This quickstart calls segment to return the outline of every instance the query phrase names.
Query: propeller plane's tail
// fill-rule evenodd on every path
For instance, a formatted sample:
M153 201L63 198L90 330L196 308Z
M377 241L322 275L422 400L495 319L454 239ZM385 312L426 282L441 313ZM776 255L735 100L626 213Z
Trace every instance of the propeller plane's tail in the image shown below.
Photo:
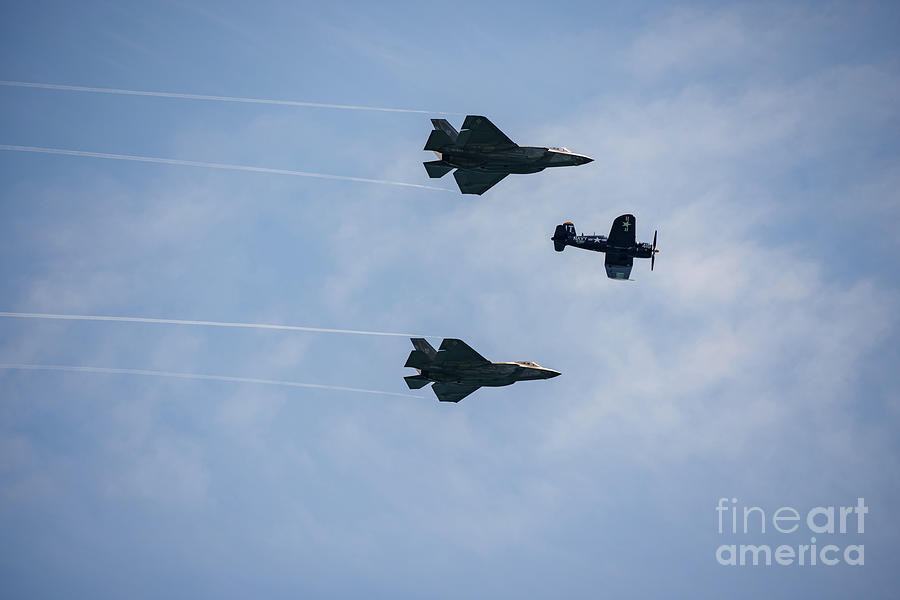
M551 238L554 243L554 249L558 252L562 252L568 243L570 237L574 237L576 235L576 231L573 222L567 222L556 226L554 234Z

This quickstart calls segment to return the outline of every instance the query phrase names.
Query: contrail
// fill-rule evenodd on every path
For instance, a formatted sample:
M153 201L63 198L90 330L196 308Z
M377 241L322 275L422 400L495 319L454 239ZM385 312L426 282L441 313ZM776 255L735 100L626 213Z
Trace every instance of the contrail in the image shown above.
M407 337L440 337L420 334L325 328L288 325L248 323L149 318L145 317L77 315L32 313L0 312L0 317L66 320L103 321L201 326L243 328L329 333L378 336Z
M451 189L424 185L392 181L291 170L195 161L176 159L84 151L76 150L40 147L0 144L0 150L86 157L173 165L197 167L226 170L286 175L389 185L448 192L453 192Z
M217 381L236 383L244 383L330 390L402 397L423 398L423 396L411 394L338 386L263 379L162 371L133 369L81 366L29 364L6 364L0 363L0 370L29 370L79 372L88 373L119 374Z
M299 101L250 98L168 92L148 91L67 85L31 82L5 81L0 80L0 85L10 87L32 88L54 90L109 94L181 99L226 102L256 104L276 105L296 107L385 112L427 114L460 115L464 114L441 111L432 111L413 109L379 107L322 103Z

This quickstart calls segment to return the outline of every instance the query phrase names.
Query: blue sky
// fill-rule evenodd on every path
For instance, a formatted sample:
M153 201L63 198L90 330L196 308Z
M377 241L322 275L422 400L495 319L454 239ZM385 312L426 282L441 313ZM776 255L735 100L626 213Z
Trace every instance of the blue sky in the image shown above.
M898 424L898 228L900 224L900 59L896 39L899 11L890 3L514 3L380 3L30 2L4 6L0 23L3 80L485 114L520 144L565 145L596 160L591 165L508 178L483 196L353 182L0 151L0 311L132 316L302 325L461 337L493 360L533 360L564 373L553 380L482 390L457 405L438 404L428 389L421 399L217 382L83 373L0 371L0 588L8 597L561 597L895 597L897 588ZM0 143L310 171L455 188L451 180L428 180L422 165L430 115L253 105L0 87ZM0 362L147 369L295 381L401 392L409 340L392 337L1 318ZM835 541L866 544L863 567L724 567L714 559L720 543L809 544L808 535L719 536L715 508L720 496L765 508L868 504L866 532ZM604 232L624 212L635 213L641 241L659 229L661 252L654 273L639 260L630 285L607 281L599 254L552 251L553 226L571 219L580 230Z

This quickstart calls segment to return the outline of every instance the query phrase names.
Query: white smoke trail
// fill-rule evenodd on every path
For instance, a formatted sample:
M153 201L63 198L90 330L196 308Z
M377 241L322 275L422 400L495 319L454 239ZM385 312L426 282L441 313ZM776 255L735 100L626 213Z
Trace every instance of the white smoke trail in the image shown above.
M188 373L149 370L99 367L83 366L0 363L0 370L58 371L109 374L118 374L218 381L237 383L244 383L330 390L402 397L423 398L423 396L411 394L339 386L264 379Z
M189 320L167 319L140 317L54 314L34 313L0 312L0 318L20 318L66 320L101 321L164 324L196 326L224 327L278 330L378 336L407 337L438 337L419 334L324 328L288 325L248 323Z
M249 172L286 175L389 185L448 192L452 189L417 184L339 175L326 174L291 170L195 161L176 159L84 151L78 150L0 144L0 150L19 152L29 152L47 154L97 158L174 165Z
M234 97L167 92L145 91L111 88L107 88L14 81L0 81L1 86L96 93L195 100L257 104L276 105L297 107L386 112L428 114L461 115L465 113L457 113L411 109L348 105L281 100Z

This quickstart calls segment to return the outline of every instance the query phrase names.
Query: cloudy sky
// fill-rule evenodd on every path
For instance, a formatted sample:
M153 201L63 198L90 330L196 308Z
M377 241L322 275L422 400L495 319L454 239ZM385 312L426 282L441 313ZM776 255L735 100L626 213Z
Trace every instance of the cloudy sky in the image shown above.
M0 80L410 109L425 113L362 111L0 87L0 312L125 316L295 325L463 338L492 360L531 360L563 372L561 378L478 391L458 405L438 403L427 388L420 398L140 375L0 369L0 591L4 597L617 597L896 597L900 502L898 262L900 215L900 11L891 3L563 3L7 2L0 10ZM403 393L409 341L402 337L1 317L0 363L150 370L267 379ZM485 114L519 144L564 145L596 159L591 165L510 177L481 197L459 195L452 179L428 180L421 149L437 113ZM767 510L855 504L861 496L868 507L864 534L819 535L818 544L865 545L865 565L728 567L715 561L720 544L809 544L811 532L719 535L715 508L721 497ZM660 230L656 270L637 260L630 284L606 280L600 255L574 250L555 253L548 238L561 221L602 233L624 212L635 213L642 242ZM17 151L14 145L284 169L425 185L445 190Z

